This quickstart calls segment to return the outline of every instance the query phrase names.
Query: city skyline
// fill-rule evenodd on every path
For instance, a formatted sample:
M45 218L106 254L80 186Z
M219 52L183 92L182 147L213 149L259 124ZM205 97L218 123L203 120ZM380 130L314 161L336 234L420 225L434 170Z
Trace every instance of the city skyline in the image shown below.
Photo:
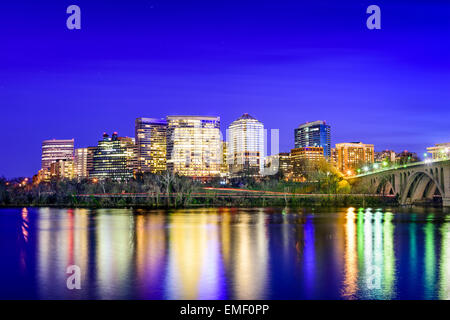
M85 145L81 146L76 144L77 139L75 138L67 139L54 138L50 139L47 139L42 142L41 159L41 163L44 161L43 159L45 155L44 145L56 143L59 144L68 142L72 142L72 160L77 157L77 152L84 150L95 148L98 141L98 139L93 143L89 145ZM167 124L167 119L172 118L207 118L216 119L220 122L220 116L182 115L167 115L163 118L153 118L139 117L135 119L135 133L138 133L137 129L142 127L141 125L137 126L139 121L145 120L160 121ZM299 127L314 125L319 122L326 123L328 121L319 120L299 124L299 126L293 129L294 141L297 137L297 131ZM332 141L330 145L331 149L336 149L338 145L347 144L358 144L362 143L361 141L355 142L356 141L336 142ZM272 154L269 150L265 150L265 154L263 157L273 156L295 150L295 140L294 143L288 151L281 150L276 154ZM420 156L428 153L433 154L428 150L435 148L434 145L439 145L435 143L429 145L425 150L423 154L421 152L409 151ZM407 152L407 150L380 149L375 146L374 151L381 153L391 151ZM223 130L228 131L230 127L228 127L237 121L235 120L222 128L219 123L219 129L222 134ZM136 148L136 170L139 166L138 153L139 148L137 143L133 142ZM220 141L229 143L227 135L223 133ZM120 139L130 139L136 140L136 137L122 136ZM249 117L255 119L245 112L238 120L244 117ZM115 131L112 136L118 136L119 132ZM110 136L105 132L103 132L103 137ZM262 122L263 130L270 130L270 128L265 128ZM328 124L327 124L328 130L332 127ZM447 145L450 143L443 143L441 145ZM40 169L45 167L41 164ZM328 132L328 138L330 138L330 134ZM268 143L266 140L262 143ZM34 175L39 169L34 173L30 177ZM345 173L346 169L341 172ZM282 145L281 140L279 145ZM143 172L146 172L144 168ZM159 171L160 174L163 171Z
M3 32L0 36L4 49L0 53L0 99L3 111L0 121L5 134L5 147L9 155L0 159L0 174L8 178L34 175L40 166L40 147L43 140L75 138L77 147L94 145L100 133L118 131L123 136L134 136L133 121L140 116L161 118L168 114L194 114L221 117L222 124L228 124L245 112L254 115L269 129L280 129L280 151L289 151L294 144L293 130L302 123L323 119L333 127L332 143L358 141L374 144L376 149L410 150L421 154L433 144L448 142L448 123L450 94L447 88L449 81L450 26L444 13L450 4L411 1L393 4L386 1L377 1L383 12L382 30L370 31L365 26L367 3L350 2L338 5L329 1L323 4L306 4L290 1L278 5L263 1L259 5L245 4L234 1L223 3L198 2L193 6L170 0L163 3L138 1L131 6L100 1L95 3L77 1L83 13L82 30L70 32L65 26L65 3L57 6L45 2L37 4L30 1L4 4L0 19Z

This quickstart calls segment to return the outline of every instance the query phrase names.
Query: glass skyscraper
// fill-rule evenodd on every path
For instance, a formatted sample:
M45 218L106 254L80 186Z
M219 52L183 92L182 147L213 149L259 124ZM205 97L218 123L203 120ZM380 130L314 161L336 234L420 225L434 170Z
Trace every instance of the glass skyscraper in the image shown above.
M94 152L93 159L93 169L90 175L92 178L103 179L108 178L117 180L133 178L133 169L130 165L133 161L129 158L133 156L130 152L126 144L129 143L120 141L116 132L110 137L105 133L102 140L99 142L97 147Z
M256 169L256 173L260 174L264 168L265 145L264 138L264 127L263 123L246 113L230 124L227 131L228 149L228 154L227 159L230 169L230 173L233 175L238 174L246 170Z
M194 116L167 116L167 169L172 172L180 175L201 178L206 178L220 175L222 158L222 149L220 127L220 117Z
M295 148L316 147L322 147L324 155L329 160L331 156L331 127L327 125L325 121L315 121L303 124L294 130L295 138Z
M166 152L167 144L166 140L167 126L167 122L165 119L145 118L137 118L135 122L135 132L137 159L137 169L141 172L160 173L166 171Z

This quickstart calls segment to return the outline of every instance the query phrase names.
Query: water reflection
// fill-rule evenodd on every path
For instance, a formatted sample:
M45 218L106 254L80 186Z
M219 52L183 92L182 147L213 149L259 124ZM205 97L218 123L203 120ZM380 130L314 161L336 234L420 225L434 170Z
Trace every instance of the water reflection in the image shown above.
M358 254L356 242L356 235L355 208L349 208L346 215L345 234L346 243L345 246L345 277L343 293L343 298L354 299L357 291L358 269L358 263L357 265L358 258Z
M441 278L439 292L439 298L443 300L450 300L450 218L448 215L446 218L446 222L442 225L441 229L442 239L441 250L440 273Z
M450 299L450 217L441 212L395 213L388 210L365 208L352 208L331 212L313 210L275 209L199 209L168 211L123 210L22 209L18 213L18 236L21 240L17 255L22 276L27 272L33 272L35 278L28 293L35 292L35 298L62 299L275 299L397 299L405 298L428 299ZM82 290L71 291L66 288L67 268L71 265L78 265L82 271ZM0 258L11 265L2 266L3 270L14 265L0 253ZM8 234L3 232L0 236L1 243L6 243ZM8 288L0 288L0 295L6 295Z

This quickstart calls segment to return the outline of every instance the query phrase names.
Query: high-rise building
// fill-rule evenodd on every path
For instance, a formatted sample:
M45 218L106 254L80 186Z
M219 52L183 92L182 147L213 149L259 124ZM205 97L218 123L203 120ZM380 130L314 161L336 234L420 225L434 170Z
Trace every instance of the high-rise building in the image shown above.
M294 179L298 180L302 178L307 174L315 170L315 167L324 157L323 147L304 147L302 148L296 148L291 150L290 156L292 167Z
M353 142L351 143L340 143L336 144L337 155L338 161L338 168L342 173L347 174L353 174L357 167L364 164L369 164L374 162L374 144L364 144L361 142Z
M89 177L94 169L94 154L97 148L97 147L92 146L87 148L87 171Z
M331 148L331 153L330 162L333 166L337 168L338 164L338 156L337 149L335 148Z
M284 152L274 155L266 156L265 161L265 169L272 174L280 173L282 177L286 180L292 179L293 167L292 169L291 157L290 153L285 153Z
M142 172L159 173L163 172L167 169L166 162L166 152L167 144L166 140L167 128L167 122L165 119L143 118L137 118L135 122L135 134L137 153L137 167L138 171Z
M238 175L245 171L251 172L254 170L256 174L261 174L264 168L265 156L264 126L263 123L246 113L230 124L227 131L228 149L228 154L227 159L229 166L231 175Z
M119 140L117 133L115 133L110 137L105 133L102 140L98 142L98 145L94 152L93 159L93 169L90 175L92 178L103 179L109 178L115 180L128 179L133 177L133 169L130 165L129 153L124 143Z
M76 150L75 148L74 161L74 176L79 179L85 178L89 177L88 164L88 148L77 148Z
M450 159L450 143L441 143L439 144L435 144L435 146L427 148L427 152L432 154L432 158L433 160L437 160Z
M225 141L221 141L222 147L222 153L221 172L221 176L227 176L229 172L228 163L227 165L228 147L228 143Z
M127 164L127 168L131 169L133 173L137 170L138 166L137 148L136 147L135 140L134 138L126 137L119 137L116 139L118 139L124 149L126 154Z
M325 121L316 121L312 122L308 122L299 126L298 128L294 129L295 139L295 148L316 147L322 147L324 155L327 159L331 159L331 129L330 125L327 125Z
M59 160L73 160L74 154L74 139L68 140L59 140L53 139L55 140L47 140L43 141L42 146L42 169L46 170L50 170L51 164Z
M172 172L180 175L201 178L207 178L220 175L222 157L222 151L220 127L220 117L195 116L167 116L167 169Z
M72 160L59 160L57 161L52 163L50 169L50 173L52 178L61 179L73 179L74 177L74 161Z

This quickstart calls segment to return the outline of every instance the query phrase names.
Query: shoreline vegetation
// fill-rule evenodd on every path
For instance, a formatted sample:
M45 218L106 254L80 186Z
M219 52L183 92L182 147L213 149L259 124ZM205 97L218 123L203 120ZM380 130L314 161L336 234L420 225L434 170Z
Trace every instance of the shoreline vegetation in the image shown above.
M210 180L206 182L166 173L160 175L146 174L138 176L133 179L120 181L114 180L93 181L88 179L82 180L53 180L49 182L37 184L26 184L20 178L15 181L9 181L0 178L0 207L53 207L76 208L184 208L207 207L334 207L356 206L363 207L369 206L374 207L397 206L398 202L395 196L376 195L374 191L365 189L364 186L351 185L345 180L334 175L327 175L316 177L313 182L288 182L277 176L273 176L261 178L245 177L230 181L226 184L219 178Z
M394 198L390 197L367 196L339 195L331 196L313 196L315 197L301 196L293 197L287 200L280 198L275 199L262 197L257 199L253 198L241 198L237 201L224 198L213 197L202 200L194 200L187 204L176 202L170 204L164 203L157 204L153 201L144 200L138 201L134 198L103 198L100 200L93 197L87 201L66 203L20 203L0 204L0 208L17 207L44 207L67 208L86 208L90 209L111 208L134 208L157 209L169 209L221 207L246 208L267 207L289 207L293 208L304 207L326 207L330 208L337 207L347 207L351 206L358 207L396 207L398 205Z

